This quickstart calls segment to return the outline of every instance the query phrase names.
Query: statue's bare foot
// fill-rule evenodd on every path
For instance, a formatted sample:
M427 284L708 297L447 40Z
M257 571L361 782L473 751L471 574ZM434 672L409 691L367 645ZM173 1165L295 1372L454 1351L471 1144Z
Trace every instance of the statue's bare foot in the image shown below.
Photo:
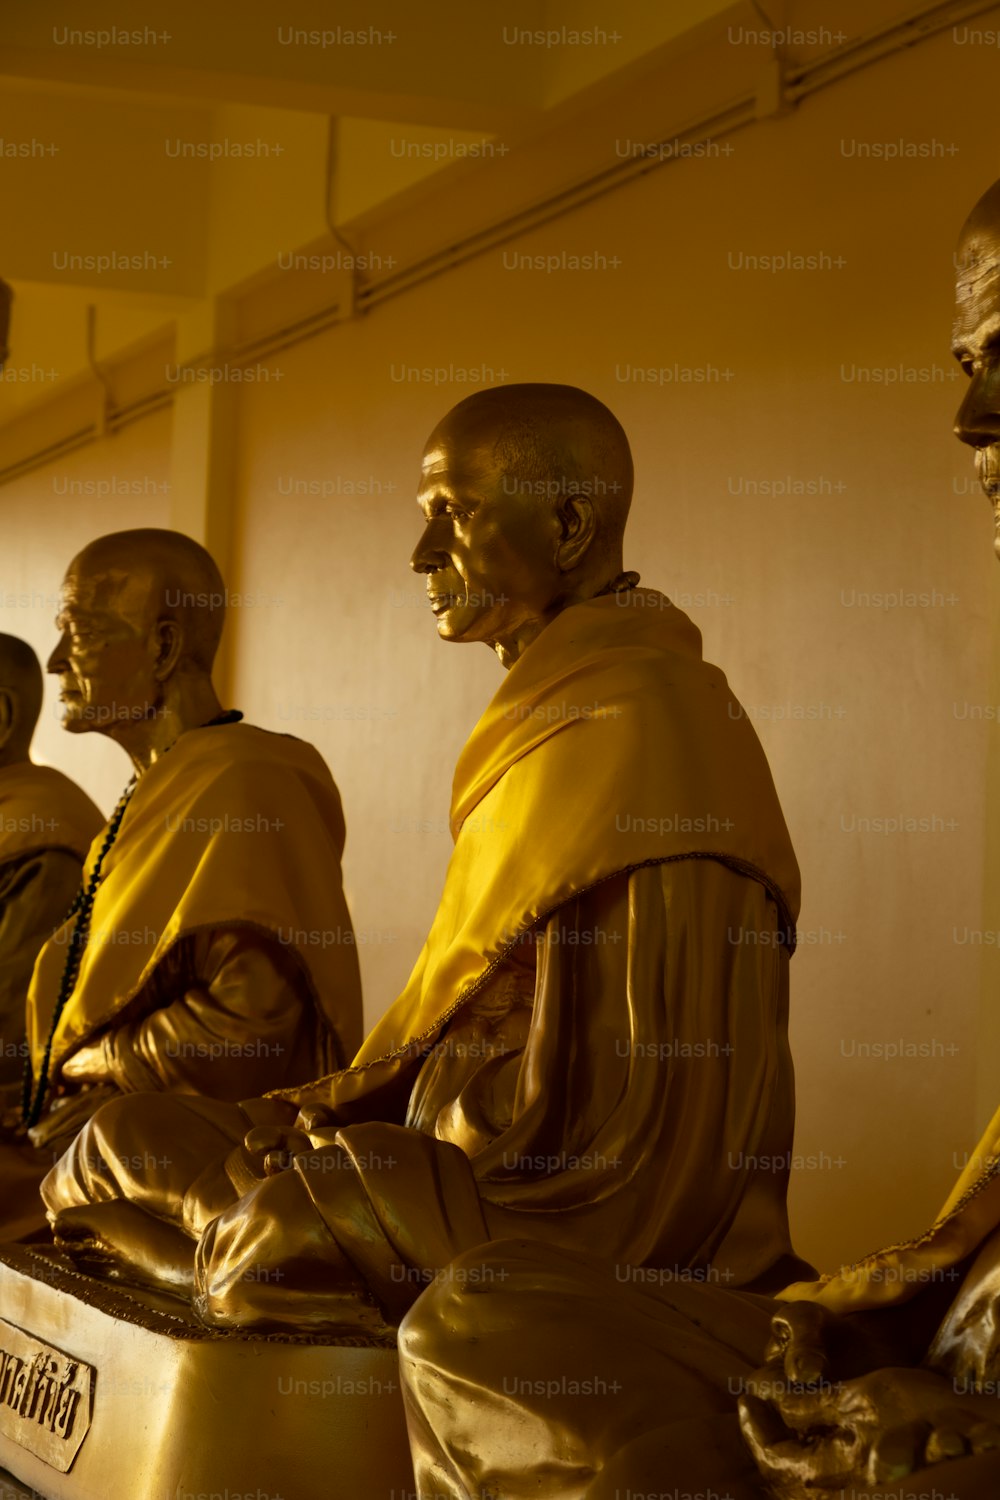
M80 1269L101 1279L109 1279L154 1289L189 1299L193 1288L195 1243L176 1226L153 1216L131 1203L117 1201L73 1207L60 1212L51 1220L56 1247L69 1256Z

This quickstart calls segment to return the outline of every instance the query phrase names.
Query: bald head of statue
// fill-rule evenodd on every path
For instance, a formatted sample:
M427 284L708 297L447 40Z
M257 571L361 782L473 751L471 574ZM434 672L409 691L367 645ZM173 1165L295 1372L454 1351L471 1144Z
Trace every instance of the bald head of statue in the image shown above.
M31 742L41 709L43 692L43 679L40 663L32 647L20 638L0 633L0 766L29 760Z
M182 732L207 722L221 711L210 678L224 623L226 591L215 561L201 545L179 532L150 528L111 533L87 545L71 562L63 581L56 624L61 636L48 662L48 671L59 676L64 728L73 732L98 731L118 740L141 768Z
M430 604L442 640L487 642L508 668L548 622L565 607L608 590L622 574L623 537L632 494L633 466L628 441L619 421L598 399L573 386L534 383L495 387L473 394L454 407L435 428L424 449L417 499L426 523L410 563L425 579Z
M1000 559L1000 180L977 201L961 230L956 255L956 308L953 335L953 352L970 381L955 420L955 434L974 449L978 479L994 511L994 550Z

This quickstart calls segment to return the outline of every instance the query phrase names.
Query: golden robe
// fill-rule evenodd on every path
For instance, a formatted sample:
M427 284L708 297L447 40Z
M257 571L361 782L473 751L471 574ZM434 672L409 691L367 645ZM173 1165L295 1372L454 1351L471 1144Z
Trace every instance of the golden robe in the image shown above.
M465 1248L516 1230L563 1244L588 1243L625 1262L723 1266L735 1283L767 1276L790 1253L784 1195L792 1134L793 1086L786 1032L788 960L798 902L797 868L761 746L718 669L701 662L699 632L662 595L644 591L573 605L548 626L511 669L459 759L451 808L456 843L438 913L409 983L345 1071L226 1116L213 1109L212 1128L235 1148L190 1180L194 1149L140 1183L119 1158L118 1142L169 1133L175 1142L205 1125L183 1123L183 1101L160 1101L143 1136L142 1100L100 1114L44 1184L49 1212L115 1198L136 1202L198 1236L198 1302L211 1322L341 1328L397 1321L433 1273ZM292 1119L298 1106L323 1110L327 1122L310 1128L316 1152L296 1157L295 1171L260 1181L238 1143L249 1121Z
M479 1500L487 1494L518 1500L639 1500L647 1496L680 1495L766 1500L772 1495L739 1431L736 1402L764 1361L776 1299L729 1287L715 1276L667 1274L617 1266L599 1258L523 1239L493 1243L460 1256L430 1283L399 1327L400 1369L418 1493L442 1500ZM937 1464L877 1488L848 1484L816 1493L839 1500L992 1500L1000 1490L1000 1455L994 1453ZM916 1364L929 1344L940 1309L924 1307L886 1333L886 1364Z
M986 1372L987 1389L996 1390L998 1342L993 1264L1000 1258L1000 1112L991 1123L930 1229L815 1280L794 1282L771 1297L730 1290L715 1275L651 1274L534 1243L509 1241L461 1256L433 1280L400 1327L401 1370L419 1492L460 1500L495 1492L510 1500L613 1500L670 1486L750 1500L770 1494L737 1430L736 1402L750 1375L763 1364L773 1317L787 1301L814 1301L836 1315L865 1314L869 1335L881 1339L887 1368L928 1363L945 1374L963 1370L954 1350L963 1336L993 1343L993 1364ZM929 1494L959 1500L992 1500L1000 1491L1000 1455L993 1453L926 1467L892 1484L892 1500L927 1500ZM864 1486L841 1491L845 1500L866 1500ZM950 1326L945 1349L939 1331L945 1318ZM982 1286L978 1306L965 1288ZM966 1311L951 1312L961 1290ZM986 1325L976 1336L973 1315Z
M336 1065L352 1055L361 1034L361 997L357 954L342 886L340 862L345 831L339 795L323 759L305 742L241 723L189 730L140 777L104 866L76 984L60 1015L54 1014L73 924L68 920L47 942L36 963L28 1000L28 1036L36 1086L50 1047L45 1111L31 1134L39 1180L101 1102L124 1093L154 1089L234 1100L302 1075L303 1069ZM95 841L83 876L88 876L103 841ZM27 1147L13 1144L22 1161Z
M91 843L105 821L96 806L74 782L55 769L26 761L0 768L0 1103L9 1107L19 1096L26 1056L26 1001L33 967L40 948L62 922L79 886L82 866Z

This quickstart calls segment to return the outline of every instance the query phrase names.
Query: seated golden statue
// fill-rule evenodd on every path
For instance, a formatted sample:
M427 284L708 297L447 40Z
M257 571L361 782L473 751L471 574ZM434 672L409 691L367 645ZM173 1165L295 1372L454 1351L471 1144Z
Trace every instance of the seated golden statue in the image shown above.
M518 1231L562 1247L586 1243L607 1257L656 1266L716 1264L738 1283L775 1284L792 1265L784 1197L793 1121L793 1080L787 1038L788 970L799 875L765 757L720 670L701 661L700 635L685 615L622 568L623 533L632 490L632 460L622 427L598 400L569 386L524 385L477 392L448 413L426 443L418 498L425 526L413 556L442 640L486 642L509 671L458 759L451 810L455 844L438 912L408 984L346 1069L308 1085L209 1113L176 1096L127 1096L101 1109L43 1184L57 1242L83 1267L191 1295L210 1324L386 1337L429 1279L464 1249Z
M418 1491L450 1500L486 1496L603 1500L685 1491L748 1500L774 1494L793 1500L995 1500L1000 1488L1000 1121L998 1112L930 1230L915 1239L881 1251L818 1281L792 1283L774 1298L702 1283L692 1262L660 1280L618 1259L568 1252L524 1238L475 1250L457 1259L422 1295L399 1330L400 1357ZM960 239L955 353L971 382L956 421L956 434L975 449L978 475L994 509L1000 557L1000 356L995 338L1000 306L1000 181L975 206Z
M0 1232L8 1239L45 1225L36 1186L100 1103L150 1089L185 1095L193 1119L214 1100L235 1100L345 1062L354 1052L362 1030L357 952L351 942L316 942L316 933L351 933L339 867L345 831L339 796L321 756L305 742L240 723L238 712L222 712L210 675L223 624L225 591L215 563L201 546L177 532L141 530L108 535L90 544L71 563L62 587L58 642L48 665L60 680L64 727L73 734L95 730L120 743L136 770L101 837L94 842L72 910L38 955L28 996L27 1029L30 1054L21 1109L8 1117L0 1151ZM12 1215L8 1183L29 1174L35 1183L30 1221Z
M63 921L76 895L86 853L105 820L96 806L78 786L56 769L33 763L29 751L43 700L41 665L29 644L14 636L0 634L0 1117L19 1105L26 1058L26 999L34 964L40 948ZM38 1175L28 1163L28 1170L5 1183L6 1210L12 1218L25 1213L38 1220Z

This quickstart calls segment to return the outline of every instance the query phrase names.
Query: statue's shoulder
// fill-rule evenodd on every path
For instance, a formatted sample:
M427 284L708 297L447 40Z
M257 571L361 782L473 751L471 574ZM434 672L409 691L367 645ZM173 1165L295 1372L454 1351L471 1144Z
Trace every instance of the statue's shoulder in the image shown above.
M286 732L270 730L254 724L243 721L237 724L224 726L222 732L232 734L239 754L247 758L258 758L277 761L323 760L313 743Z
M9 773L0 778L0 793L43 797L54 792L63 793L68 791L77 793L82 797L86 796L74 781L58 768L30 761L25 761L10 769Z
M0 859L5 861L48 849L65 849L82 860L95 836L105 824L105 816L84 790L72 779L56 768L26 760L6 769L0 779Z
M317 779L332 783L332 777L324 759L314 745L293 735L269 730L242 720L238 723L212 727L183 738L197 742L190 747L193 757L203 761L206 767L230 778L236 773L255 778L265 777L278 782L287 777Z
M0 778L0 799L15 799L49 804L54 798L62 805L71 805L79 809L90 809L96 814L97 808L88 795L76 782L59 769L29 760L17 764L7 769Z

